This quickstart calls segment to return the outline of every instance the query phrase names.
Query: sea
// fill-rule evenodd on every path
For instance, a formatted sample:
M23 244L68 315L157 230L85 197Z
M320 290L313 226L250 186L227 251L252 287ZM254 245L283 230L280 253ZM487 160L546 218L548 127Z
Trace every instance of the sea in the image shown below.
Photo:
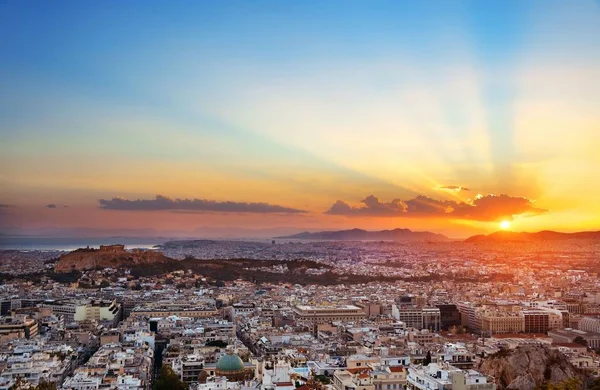
M0 236L0 250L14 250L31 251L35 250L46 251L72 251L79 248L92 247L99 247L100 245L123 244L128 249L140 248L145 249L150 249L169 240L168 238L163 238L117 237L104 237L100 238L94 237L87 238L59 237L20 237Z

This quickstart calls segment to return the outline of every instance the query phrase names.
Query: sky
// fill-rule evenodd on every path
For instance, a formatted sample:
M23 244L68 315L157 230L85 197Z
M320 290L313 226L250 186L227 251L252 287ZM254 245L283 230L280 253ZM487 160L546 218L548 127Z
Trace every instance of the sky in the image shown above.
M517 231L557 230L564 231L600 230L600 2L595 0L467 1L151 1L6 1L0 3L0 234L82 234L88 232L146 234L252 234L350 228L430 230L457 238L507 228Z

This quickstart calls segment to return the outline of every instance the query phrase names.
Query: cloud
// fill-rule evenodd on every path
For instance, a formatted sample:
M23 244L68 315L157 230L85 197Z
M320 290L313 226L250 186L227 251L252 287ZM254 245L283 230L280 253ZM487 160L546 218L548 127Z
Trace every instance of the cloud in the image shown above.
M7 204L4 204L0 203L0 208L6 208L11 207Z
M99 199L100 208L114 210L141 210L150 211L167 210L182 211L180 210L191 211L224 212L251 213L288 213L292 214L305 213L308 211L260 202L255 203L224 201L220 201L201 199L174 199L161 195L156 195L155 199L144 199L130 200L122 198L113 198L109 200L103 199Z
M465 191L470 191L470 189L465 187L453 185L448 185L446 186L441 186L436 189L441 190L442 190L458 192Z
M48 208L53 209L57 208L57 205L55 204L48 204L44 207Z
M372 217L406 217L464 219L482 221L493 221L511 219L517 215L538 215L548 211L534 207L532 200L524 197L515 197L504 194L500 195L478 195L474 200L465 202L458 202L451 200L436 200L423 195L407 200L394 199L389 202L382 202L372 194L361 201L362 205L354 207L343 201L339 200L333 204L326 214L336 215Z
M348 204L340 200L339 200L325 213L336 215L353 215L376 216L387 216L405 212L407 207L407 205L399 199L394 199L388 203L382 203L377 197L370 195L360 202L365 205L357 208L354 208Z

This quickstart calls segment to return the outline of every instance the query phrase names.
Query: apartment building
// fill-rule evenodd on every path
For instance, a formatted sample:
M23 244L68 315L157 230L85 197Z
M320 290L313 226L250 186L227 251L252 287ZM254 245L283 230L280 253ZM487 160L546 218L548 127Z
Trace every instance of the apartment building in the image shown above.
M493 381L493 378L485 376L474 370L462 370L447 364L440 364L432 363L427 366L411 366L408 368L407 385L407 389L411 389L428 390L433 389L456 390L495 390L496 386Z
M395 390L404 389L406 384L407 372L405 368L401 366L381 366L376 368L370 373L375 390Z
M39 332L38 328L38 324L36 320L24 315L18 315L14 317L4 317L0 318L0 339L5 340L19 338L25 338L29 339L37 336Z
M376 390L371 375L365 372L357 372L356 374L344 369L335 371L333 378L333 388L336 390Z

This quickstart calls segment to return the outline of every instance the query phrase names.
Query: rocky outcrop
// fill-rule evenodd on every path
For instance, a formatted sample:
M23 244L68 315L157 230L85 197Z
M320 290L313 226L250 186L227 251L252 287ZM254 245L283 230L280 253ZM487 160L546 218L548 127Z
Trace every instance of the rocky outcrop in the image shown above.
M110 246L101 246L100 249L88 248L78 249L67 254L62 255L55 266L55 272L62 272L79 271L110 267L115 268L129 268L146 265L160 263L168 263L176 261L166 257L162 253L151 250L136 250L128 251L121 245L112 245Z
M545 383L556 383L564 381L570 378L577 378L584 379L584 374L573 366L562 353L544 346L525 346L510 350L503 350L487 357L480 363L478 369L483 373L494 377L500 389L509 389L532 390Z

